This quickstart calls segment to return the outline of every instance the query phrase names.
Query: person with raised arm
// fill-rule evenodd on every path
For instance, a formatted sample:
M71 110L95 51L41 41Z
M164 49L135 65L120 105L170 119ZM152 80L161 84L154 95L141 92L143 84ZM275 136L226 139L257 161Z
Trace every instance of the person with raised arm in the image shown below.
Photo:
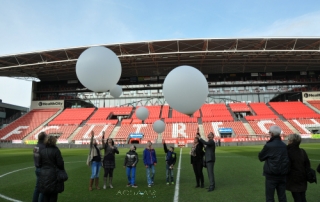
M94 133L92 130L91 133L90 146L89 155L87 161L87 165L90 166L91 166L91 175L89 183L89 191L92 191L92 187L95 180L95 185L97 190L100 190L99 185L99 175L101 164L101 154L100 149L101 151L102 147L98 147L98 143L97 142L95 138L94 140ZM103 133L103 138L104 136L104 131Z
M196 184L195 188L200 188L198 187L204 188L204 184L203 167L203 156L204 158L203 144L200 142L198 137L194 137L194 142L190 152L191 160L191 164L193 167L194 172L196 179ZM197 134L201 135L198 133L197 133Z
M204 146L205 144L205 162L207 169L209 181L210 185L209 184L208 192L210 192L214 190L215 188L215 180L214 173L215 155L215 143L213 139L214 138L214 134L211 132L210 132L207 137L208 137L208 141L203 140L198 132L197 137L199 138L199 142L201 142Z
M108 138L105 143L104 138L104 134L103 136L103 141L102 139L103 147L105 154L103 159L104 177L104 182L103 189L106 189L107 179L109 176L109 187L112 188L113 188L112 182L113 180L113 172L115 168L115 154L119 154L118 148L114 145L114 143L113 139L109 138Z

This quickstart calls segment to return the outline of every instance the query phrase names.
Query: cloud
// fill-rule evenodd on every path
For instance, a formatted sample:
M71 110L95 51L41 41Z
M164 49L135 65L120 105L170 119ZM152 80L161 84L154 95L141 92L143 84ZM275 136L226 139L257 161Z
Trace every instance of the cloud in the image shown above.
M240 31L239 35L247 37L259 37L263 36L270 37L268 36L275 37L312 37L312 36L316 37L320 37L320 28L319 24L320 20L320 12L313 12L315 13L310 13L293 18L289 19L281 19L274 22L270 25L263 28L259 30L255 30L252 28L247 28Z

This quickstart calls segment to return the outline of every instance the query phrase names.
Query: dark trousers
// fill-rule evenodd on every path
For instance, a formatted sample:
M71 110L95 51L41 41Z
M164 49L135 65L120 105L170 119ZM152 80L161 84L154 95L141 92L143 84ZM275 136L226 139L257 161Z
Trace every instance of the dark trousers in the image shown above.
M292 194L293 199L294 197L294 202L306 202L306 192L291 192Z
M57 202L58 200L58 193L52 193L50 194L43 194L44 200L44 202Z
M266 195L266 202L272 202L276 201L274 199L275 190L277 191L278 199L279 202L285 202L287 201L286 196L286 192L285 194L286 188L286 178L273 179L267 178L266 179L265 183Z
M198 161L196 162L195 162L192 164L193 166L194 173L196 177L196 180L197 186L200 186L200 181L202 186L204 183L203 169L203 163L202 161Z
M43 202L43 195L44 194L40 193L39 188L39 182L40 172L40 168L36 168L35 172L36 176L36 184L33 195L33 199L32 202Z
M213 188L215 188L215 184L214 171L214 163L216 162L208 162L206 163L208 175L209 181L209 185L210 183L209 188L215 189Z

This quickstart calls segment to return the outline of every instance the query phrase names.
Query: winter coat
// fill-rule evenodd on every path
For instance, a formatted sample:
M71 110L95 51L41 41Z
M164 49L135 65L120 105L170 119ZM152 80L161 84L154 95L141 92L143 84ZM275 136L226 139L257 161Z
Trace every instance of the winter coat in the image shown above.
M170 149L169 151L166 145L166 143L163 144L164 150L164 151L166 154L165 160L168 165L170 165L170 166L175 164L176 162L176 154L175 152L171 152Z
M89 156L88 156L86 164L89 166L90 166L93 159L95 157L99 156L100 153L97 150L94 146L93 143L93 137L94 139L93 135L90 140L90 149ZM104 148L102 147L98 147L97 145L98 150L100 150Z
M43 142L44 141L39 141L35 147L34 146L33 152L34 156L33 154L34 158L34 164L36 168L40 168L41 166L39 162L40 157L40 153L44 148L45 150L45 146Z
M290 170L287 176L286 189L292 192L304 192L307 190L307 186L306 169L310 167L310 161L305 151L304 150L299 148L299 144L295 143L292 143L287 146L288 155L290 160Z
M106 168L110 168L114 169L115 167L115 154L119 154L119 152L116 146L112 146L114 147L112 150L108 144L104 144L105 155L104 156L103 163L103 167Z
M157 163L156 153L154 149L153 148L151 149L146 148L143 153L144 166L145 165L154 165L154 163Z
M263 175L267 177L268 178L285 178L289 170L290 164L286 146L282 141L280 137L281 136L274 136L270 138L270 139L265 145L262 150L259 154L258 156L260 161L265 161L264 167L263 170Z
M54 146L55 147L48 147L44 149L40 152L40 159L41 169L39 181L40 192L48 194L53 193L61 193L64 189L64 183L62 182L58 182L57 180L56 171L56 167L59 169L64 170L64 162L60 151L58 147Z
M200 137L199 141L201 144L206 145L205 150L205 160L207 163L210 162L215 162L215 150L216 148L215 143L214 141L209 139L207 142L201 138Z
M196 156L192 156L191 154L191 164L201 163L202 165L203 161L204 152L203 149L203 144L199 142L196 147L195 150L195 152Z
M139 160L138 157L138 153L137 155L136 151L134 151L130 150L130 151L126 153L125 161L124 162L124 166L132 166L134 164L136 166Z

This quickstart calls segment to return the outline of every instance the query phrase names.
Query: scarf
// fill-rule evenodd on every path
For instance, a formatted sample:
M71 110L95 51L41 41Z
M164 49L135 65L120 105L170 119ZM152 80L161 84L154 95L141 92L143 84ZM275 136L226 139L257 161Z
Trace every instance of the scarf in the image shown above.
M196 147L198 144L199 143L194 143L191 149L190 155L192 156L196 156Z

